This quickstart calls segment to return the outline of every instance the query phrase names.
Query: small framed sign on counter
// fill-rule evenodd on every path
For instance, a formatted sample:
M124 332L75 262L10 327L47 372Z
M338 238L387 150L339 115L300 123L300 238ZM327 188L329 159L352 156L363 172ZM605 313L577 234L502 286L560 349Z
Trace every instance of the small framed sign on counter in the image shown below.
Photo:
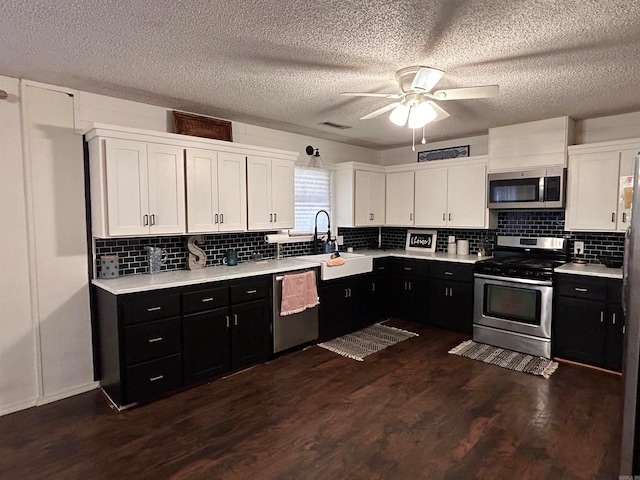
M435 252L436 247L437 231L435 230L413 230L411 229L407 231L405 250L409 251L430 252Z

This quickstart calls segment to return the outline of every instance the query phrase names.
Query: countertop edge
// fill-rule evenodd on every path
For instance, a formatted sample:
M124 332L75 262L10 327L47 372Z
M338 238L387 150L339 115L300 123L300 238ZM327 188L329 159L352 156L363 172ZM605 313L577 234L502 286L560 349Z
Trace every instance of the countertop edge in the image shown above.
M607 278L622 279L623 275L622 268L610 268L600 264L582 264L568 263L554 269L555 273L585 276Z

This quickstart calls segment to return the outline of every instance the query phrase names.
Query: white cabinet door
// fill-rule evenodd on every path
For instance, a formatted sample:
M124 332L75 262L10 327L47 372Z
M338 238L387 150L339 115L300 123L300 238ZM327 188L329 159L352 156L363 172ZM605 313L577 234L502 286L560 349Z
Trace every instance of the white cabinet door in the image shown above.
M385 206L385 177L383 173L356 170L355 175L355 193L354 197L355 207L355 226L378 226L384 224Z
M186 232L185 205L184 154L184 148L174 146L157 144L147 144L147 154L149 197L149 234L180 234Z
M469 165L471 166L449 167L447 185L447 226L451 228L485 228L486 216L486 176L485 165Z
M187 233L200 233L215 232L219 229L218 182L218 153L213 151L196 149L186 149L186 178L187 200Z
M295 224L294 203L294 163L290 161L273 159L271 162L271 175L272 183L271 192L272 198L271 202L273 217L273 222L270 228L281 229L285 229L294 228Z
M588 153L571 155L569 159L569 177L567 209L567 230L606 231L613 231L617 229L616 218L619 183L619 152Z
M433 168L431 169L419 170L415 172L415 218L414 225L426 227L444 227L447 223L447 186L448 168Z
M271 206L271 159L260 157L247 157L247 190L248 230L272 230L273 214Z
M219 218L219 231L246 231L247 227L247 207L246 184L246 158L243 154L225 153L222 152L218 154L218 194L219 212L221 216Z
M373 215L372 226L383 226L385 223L385 174L371 171L369 183L369 207Z
M625 150L620 153L620 164L617 219L617 230L625 232L630 225L631 215L631 198L633 194L633 171L634 161L639 152L637 148L632 150Z
M108 232L110 236L128 236L149 234L148 180L147 169L147 149L146 144L140 142L110 139L105 139L105 162L107 185L107 198Z
M414 172L396 172L386 174L386 212L385 217L387 226L412 226L414 223L413 219L414 203Z

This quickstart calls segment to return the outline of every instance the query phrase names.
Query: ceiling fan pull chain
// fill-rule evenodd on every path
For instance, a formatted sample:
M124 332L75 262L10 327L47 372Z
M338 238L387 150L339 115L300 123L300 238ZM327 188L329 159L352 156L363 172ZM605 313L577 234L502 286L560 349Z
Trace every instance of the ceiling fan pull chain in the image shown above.
M415 151L415 129L412 129L412 151L416 152Z
M421 142L423 145L426 144L425 133L425 127L423 124L422 131L422 140Z

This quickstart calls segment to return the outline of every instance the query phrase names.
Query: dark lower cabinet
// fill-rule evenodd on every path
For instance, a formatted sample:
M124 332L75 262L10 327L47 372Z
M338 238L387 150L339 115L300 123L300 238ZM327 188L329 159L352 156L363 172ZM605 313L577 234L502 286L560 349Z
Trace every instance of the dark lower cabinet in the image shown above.
M271 276L234 281L213 282L204 285L174 288L120 295L115 295L96 287L94 291L95 304L93 313L99 335L100 385L118 407L151 400L187 385L220 375L230 370L266 360L272 353L270 285Z
M319 291L320 300L319 311L319 339L325 340L346 334L357 330L367 323L367 312L365 290L366 292L365 278L357 277L348 277L344 280L334 280L321 283Z
M391 307L393 316L407 320L423 324L428 324L428 301L429 296L428 291L428 278L420 276L399 274L394 273L391 277L391 286L390 286L392 306Z
M620 296L621 280L562 274L556 275L555 302L552 327L552 350L554 356L616 371L621 371L623 342L625 329Z
M263 361L269 358L272 352L272 340L270 328L271 323L270 312L270 304L268 299L264 299L231 306L231 365L233 369Z
M217 309L184 316L182 320L184 349L183 353L184 381L187 384L201 381L213 376L219 375L231 369L229 327L230 320L228 307Z
M430 325L463 333L472 334L473 312L473 298L474 294L473 283L473 265L458 263L437 261L430 266L428 316Z

